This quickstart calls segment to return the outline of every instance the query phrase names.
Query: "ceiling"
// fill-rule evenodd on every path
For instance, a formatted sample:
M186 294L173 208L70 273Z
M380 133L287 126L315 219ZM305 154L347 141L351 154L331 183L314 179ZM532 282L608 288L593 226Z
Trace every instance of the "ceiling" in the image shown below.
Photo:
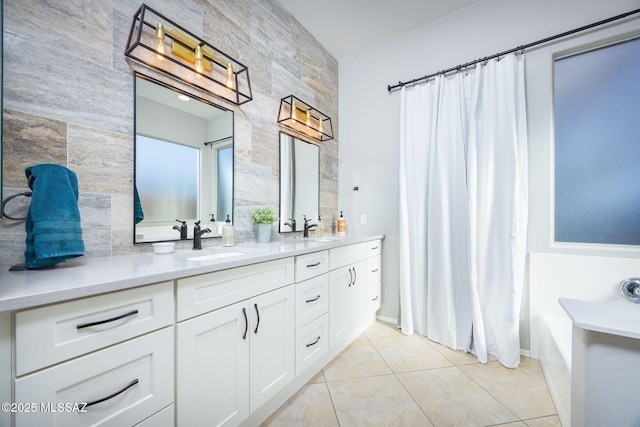
M434 22L484 0L321 0L278 0L338 61L340 61L397 37Z

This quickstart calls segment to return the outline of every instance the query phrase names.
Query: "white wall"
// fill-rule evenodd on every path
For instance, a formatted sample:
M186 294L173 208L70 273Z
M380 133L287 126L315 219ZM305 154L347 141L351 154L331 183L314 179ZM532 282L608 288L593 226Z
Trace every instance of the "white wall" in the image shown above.
M339 203L347 218L350 232L385 233L383 276L383 305L378 315L396 319L399 310L398 225L398 171L399 93L388 94L386 85L415 78L521 45L635 9L640 8L640 0L617 0L605 2L598 0L487 0L442 20L343 61L339 64L340 74L340 120ZM551 71L553 55L591 41L640 30L640 19L636 17L578 37L574 37L527 51L526 62L529 130L530 182L530 211L529 252L570 253L597 256L638 257L639 252L625 248L612 248L552 245L552 172ZM523 348L529 349L529 297L526 293L521 318L521 343ZM367 214L367 225L360 225L360 214ZM398 14L390 19L403 19L400 8ZM351 190L359 185L359 192Z

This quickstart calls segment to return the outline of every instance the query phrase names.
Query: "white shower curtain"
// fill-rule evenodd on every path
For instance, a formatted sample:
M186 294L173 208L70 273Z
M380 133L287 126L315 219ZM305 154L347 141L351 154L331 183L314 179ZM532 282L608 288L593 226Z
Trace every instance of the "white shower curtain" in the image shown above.
M458 73L452 76L439 76L425 84L401 89L400 153L400 232L401 326L404 333L411 334L415 331L454 349L472 351L481 362L487 362L487 354L493 354L506 367L517 367L519 363L519 319L524 273L528 200L526 126L523 56L510 55L498 61L492 60L468 73Z

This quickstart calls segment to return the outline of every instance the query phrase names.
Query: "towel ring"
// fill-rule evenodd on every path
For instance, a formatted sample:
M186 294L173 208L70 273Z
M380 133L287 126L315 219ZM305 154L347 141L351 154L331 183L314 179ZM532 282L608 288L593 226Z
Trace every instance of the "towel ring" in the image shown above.
M25 220L27 216L19 218L10 216L6 213L5 208L6 204L11 200L19 196L31 197L32 196L32 192L30 191L26 191L28 192L18 193L16 194L8 197L3 200L1 208L2 216L8 219L15 220Z

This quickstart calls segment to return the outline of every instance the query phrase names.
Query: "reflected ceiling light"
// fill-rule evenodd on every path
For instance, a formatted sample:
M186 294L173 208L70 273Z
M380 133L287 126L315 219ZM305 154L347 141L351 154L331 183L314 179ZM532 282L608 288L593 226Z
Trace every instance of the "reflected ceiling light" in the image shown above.
M178 97L179 100L183 101L187 102L185 101L190 101L190 97L187 97L189 96L183 94L179 94Z
M230 102L240 105L252 100L252 92L249 77L248 68L218 49L186 30L143 3L134 16L125 52L126 56L145 65Z
M307 136L320 141L325 141L334 139L331 118L323 113L292 95L282 98L277 122Z

